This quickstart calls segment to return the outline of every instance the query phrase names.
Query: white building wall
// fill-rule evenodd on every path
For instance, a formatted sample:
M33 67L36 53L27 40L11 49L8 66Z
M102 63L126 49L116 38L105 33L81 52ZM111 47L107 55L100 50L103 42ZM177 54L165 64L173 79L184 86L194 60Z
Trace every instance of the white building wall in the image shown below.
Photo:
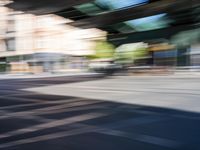
M93 48L94 42L92 41L96 38L105 38L106 33L100 30L96 29L86 29L84 30L69 26L65 23L72 21L67 19L53 15L36 16L29 14L20 14L12 16L14 20L14 24L15 32L13 33L5 34L6 27L7 25L6 21L5 21L8 17L9 10L5 8L0 10L0 22L1 20L0 28L0 32L2 36L6 37L15 37L15 51L6 51L4 40L0 35L0 57L19 55L31 54L36 53L60 53L72 55L84 55L93 54Z

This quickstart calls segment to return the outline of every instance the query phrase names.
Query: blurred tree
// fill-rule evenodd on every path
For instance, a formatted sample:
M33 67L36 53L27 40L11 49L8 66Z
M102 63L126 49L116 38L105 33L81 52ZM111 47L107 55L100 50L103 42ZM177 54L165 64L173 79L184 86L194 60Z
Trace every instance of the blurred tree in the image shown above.
M88 56L89 59L112 59L114 55L115 50L115 46L110 43L106 41L96 41L94 49L95 50L95 54L93 55Z
M148 56L148 52L147 45L144 43L134 43L132 44L126 44L121 46L116 49L115 58L116 62L120 64L133 64L135 60L143 58L147 56Z

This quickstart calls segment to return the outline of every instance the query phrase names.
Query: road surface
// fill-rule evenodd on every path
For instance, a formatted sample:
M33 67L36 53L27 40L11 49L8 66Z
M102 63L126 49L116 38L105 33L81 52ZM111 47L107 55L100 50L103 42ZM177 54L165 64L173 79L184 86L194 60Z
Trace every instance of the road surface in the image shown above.
M86 76L66 77L55 77L31 79L0 79L0 150L42 150L46 149L51 150L174 150L200 150L200 115L198 110L200 97L199 88L199 78L181 78L135 77L115 77L106 79L94 76L84 75ZM157 101L153 101L156 97ZM162 101L165 101L163 105Z

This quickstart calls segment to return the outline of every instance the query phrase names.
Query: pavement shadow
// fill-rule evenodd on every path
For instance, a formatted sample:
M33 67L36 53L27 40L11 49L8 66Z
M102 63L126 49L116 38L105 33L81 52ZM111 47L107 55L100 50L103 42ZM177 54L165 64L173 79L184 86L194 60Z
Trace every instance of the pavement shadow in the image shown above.
M89 99L77 97L41 94L32 92L25 92L21 90L22 88L35 87L49 85L96 80L101 79L102 76L83 76L79 77L71 77L36 79L4 80L0 82L0 149L9 150L41 150L45 149L54 150L67 150L65 149L75 150L134 150L132 149L141 150L200 150L200 115L199 113L156 107L150 107L146 106L104 101L96 99Z
M44 149L55 150L64 150L69 149L80 150L84 149L89 150L131 150L135 149L148 150L167 150L171 149L182 150L200 150L200 114L196 113L170 109L166 109L157 107L150 107L139 105L126 104L120 103L101 101L94 99L87 99L75 97L39 94L35 93L25 93L20 95L20 92L19 95L10 95L0 98L0 108L1 112L0 119L0 149L10 150L14 148L16 150L33 150L37 149L40 150Z

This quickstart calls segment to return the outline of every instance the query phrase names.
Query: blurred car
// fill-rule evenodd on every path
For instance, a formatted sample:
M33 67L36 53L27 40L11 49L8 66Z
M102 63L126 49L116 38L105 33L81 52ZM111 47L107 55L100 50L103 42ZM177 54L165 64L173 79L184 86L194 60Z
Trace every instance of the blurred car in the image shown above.
M111 59L94 59L96 60L92 60L89 64L89 69L98 73L103 73L108 75L112 75L113 74L117 71L121 69L121 65L115 64L113 60Z

